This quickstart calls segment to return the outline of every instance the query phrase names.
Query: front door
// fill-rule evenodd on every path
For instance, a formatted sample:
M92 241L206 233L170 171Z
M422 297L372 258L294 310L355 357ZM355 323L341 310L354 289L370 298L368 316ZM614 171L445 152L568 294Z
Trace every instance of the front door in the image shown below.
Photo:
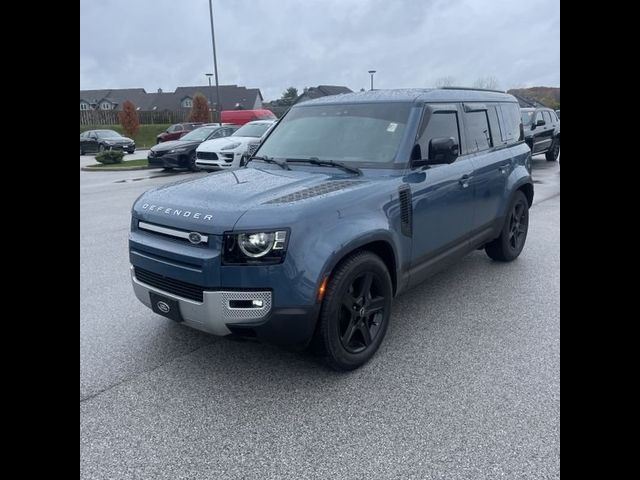
M472 229L474 202L471 185L473 166L471 159L461 157L451 164L434 165L424 169L416 169L408 176L412 195L413 216L411 284L417 284L435 270L442 259L463 246L465 235ZM461 112L456 104L448 105L426 105L422 123L417 142L420 148L422 160L428 158L430 141L435 138L451 137L460 145Z

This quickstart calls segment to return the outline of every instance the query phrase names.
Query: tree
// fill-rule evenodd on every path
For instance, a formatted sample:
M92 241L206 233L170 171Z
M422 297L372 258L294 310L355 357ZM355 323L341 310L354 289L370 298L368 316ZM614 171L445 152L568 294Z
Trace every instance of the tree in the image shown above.
M298 97L298 93L297 88L292 86L287 88L283 93L279 101L280 105L287 106L293 105Z
M489 77L479 78L474 82L473 86L474 88L493 89L493 90L498 89L499 85L497 78L493 76L487 76Z
M139 116L135 106L132 101L126 100L123 104L123 108L121 112L119 112L119 119L120 123L124 130L129 136L133 137L138 133L139 129Z
M456 81L454 77L452 76L444 76L446 77L441 77L436 80L435 85L438 88L446 87L454 85Z
M208 102L205 96L202 93L198 92L193 96L192 102L192 106L190 114L188 120L192 122L201 122L206 123L211 122L211 111L210 113Z

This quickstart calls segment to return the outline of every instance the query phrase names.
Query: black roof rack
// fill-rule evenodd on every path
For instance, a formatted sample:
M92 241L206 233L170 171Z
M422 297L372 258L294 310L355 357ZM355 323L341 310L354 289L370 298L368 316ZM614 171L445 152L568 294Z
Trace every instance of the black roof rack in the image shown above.
M443 86L445 87L440 87L440 89L451 90L464 90L479 91L483 91L501 93L507 93L504 91L493 89L477 88L471 87L467 87L447 86Z

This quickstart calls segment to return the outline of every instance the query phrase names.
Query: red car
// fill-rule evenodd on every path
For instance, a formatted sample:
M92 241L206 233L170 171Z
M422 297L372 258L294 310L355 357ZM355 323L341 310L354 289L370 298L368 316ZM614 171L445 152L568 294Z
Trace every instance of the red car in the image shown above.
M200 122L201 123L182 123L171 125L168 129L157 136L157 143L173 140L177 140L187 133L204 124Z
M277 118L270 110L262 109L257 110L225 110L221 111L221 121L224 123L228 123L238 125L243 125L251 121L262 120L276 120Z

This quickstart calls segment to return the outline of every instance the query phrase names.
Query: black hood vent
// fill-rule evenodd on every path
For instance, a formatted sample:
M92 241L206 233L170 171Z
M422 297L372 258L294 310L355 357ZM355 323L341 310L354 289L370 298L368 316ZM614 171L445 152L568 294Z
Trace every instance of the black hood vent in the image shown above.
M332 181L324 183L288 194L284 196L265 202L265 204L290 203L314 197L333 192L338 191L363 182L351 180L340 180L338 181Z
M410 187L407 185L402 185L399 189L400 212L401 220L401 231L403 235L411 237L412 235L412 196Z

